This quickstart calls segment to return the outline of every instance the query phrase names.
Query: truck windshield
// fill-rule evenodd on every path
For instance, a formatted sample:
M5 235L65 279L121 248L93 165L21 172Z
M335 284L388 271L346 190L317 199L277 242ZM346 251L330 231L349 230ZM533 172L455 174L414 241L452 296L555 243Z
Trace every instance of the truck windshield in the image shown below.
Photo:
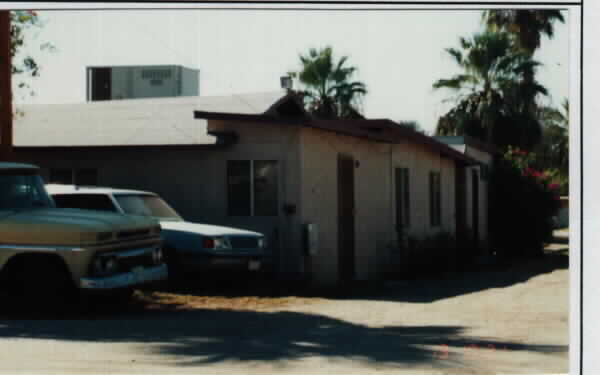
M115 198L123 211L127 214L148 216L152 216L162 220L182 221L183 219L179 216L175 210L170 207L167 203L158 196L138 194L139 195L131 194L115 194Z
M48 196L41 177L35 174L22 174L0 173L0 210L14 210L49 207L53 207L52 202Z

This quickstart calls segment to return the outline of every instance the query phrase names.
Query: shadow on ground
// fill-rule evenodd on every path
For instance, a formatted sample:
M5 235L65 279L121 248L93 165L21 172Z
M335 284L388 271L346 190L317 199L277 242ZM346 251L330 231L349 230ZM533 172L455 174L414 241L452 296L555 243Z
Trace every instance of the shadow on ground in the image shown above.
M515 259L503 264L487 267L481 270L461 273L456 273L442 277L387 283L381 292L374 295L370 298L366 295L363 297L368 299L389 300L401 302L426 303L494 288L503 288L512 286L516 284L526 282L532 278L559 270L569 269L569 248L564 246L550 250L545 250L544 255L540 257Z
M285 307L285 299L289 296L294 303L294 297L313 299L324 298L331 300L342 300L346 299L372 301L388 301L412 303L427 303L494 288L503 288L527 281L534 277L560 270L568 269L569 259L567 246L555 245L541 257L514 260L509 263L486 268L481 270L425 277L418 279L363 285L358 284L346 289L312 289L307 287L254 276L234 277L230 275L220 275L213 277L189 278L178 284L163 284L147 289L129 304L117 304L109 299L92 299L87 302L64 306L41 306L33 299L29 307L11 306L7 299L0 296L5 303L0 310L0 318L17 319L85 319L95 315L119 316L123 314L135 314L144 313L150 310L166 310L187 309L191 305L185 301L191 300L197 309L213 307L220 308L253 310L253 306L280 307ZM153 296L153 292L161 292L169 297L167 302ZM238 303L249 298L253 299L250 304ZM57 307L58 311L48 311Z
M370 327L316 314L283 311L277 312L264 312L198 309L190 311L152 312L140 314L108 314L104 316L95 316L96 320L0 320L0 338L43 339L84 342L130 343L143 345L142 350L177 358L180 366L200 365L228 361L281 361L298 359L309 356L316 356L332 359L353 359L369 364L398 366L428 364L438 367L468 366L469 360L460 350L475 345L481 348L493 347L509 351L527 351L547 354L567 351L567 346L541 345L528 345L468 336L464 334L466 328L453 326L404 326Z
M329 299L353 299L376 300L418 303L426 303L494 288L503 288L527 281L534 277L560 270L569 269L569 248L565 245L555 245L551 250L546 250L542 257L516 259L500 264L483 267L478 270L439 275L430 275L410 280L392 281L375 284L357 284L345 289L313 289L298 285L266 279L256 279L252 277L235 278L227 275L214 278L191 278L178 285L164 285L156 290L188 295L238 298L247 296L268 297L284 297L288 296L309 297L321 297Z
M68 315L50 315L33 306L30 310L9 311L5 308L0 308L0 338L44 339L79 342L107 342L139 344L142 350L177 358L180 366L198 365L228 361L283 361L315 356L331 359L353 359L369 364L400 366L429 365L440 368L455 368L469 365L471 360L464 350L470 347L493 348L516 352L553 353L565 353L569 348L559 345L532 345L466 335L466 326L398 326L372 327L317 314L286 311L260 311L204 308L188 309L183 305L178 309L150 309L138 302L118 304L107 302L67 311ZM368 300L382 300L415 303L425 303L491 288L507 287L545 273L568 268L568 249L564 247L549 251L544 257L524 260L498 268L460 274L455 274L450 277L407 281L400 285L357 288L345 293L316 293L320 297L362 299L368 307ZM311 295L312 291L285 286L268 280L249 280L227 278L219 280L190 280L188 285L180 286L182 293L203 296L270 296Z

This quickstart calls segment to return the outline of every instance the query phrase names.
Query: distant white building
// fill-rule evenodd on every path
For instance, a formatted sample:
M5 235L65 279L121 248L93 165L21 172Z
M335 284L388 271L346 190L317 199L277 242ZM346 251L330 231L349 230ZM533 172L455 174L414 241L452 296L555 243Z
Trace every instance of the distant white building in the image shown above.
M187 96L199 96L199 70L176 65L150 65L146 66L115 66L87 67L87 101L96 101L143 98L157 98Z

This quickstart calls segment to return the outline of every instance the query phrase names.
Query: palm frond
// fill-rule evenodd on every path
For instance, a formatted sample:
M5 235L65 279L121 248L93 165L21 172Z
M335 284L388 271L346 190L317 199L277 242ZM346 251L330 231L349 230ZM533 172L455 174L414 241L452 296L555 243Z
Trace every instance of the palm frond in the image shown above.
M475 83L475 78L470 75L462 74L461 75L457 75L449 79L441 79L437 81L433 84L433 88L436 89L445 88L457 90L462 89L466 83Z

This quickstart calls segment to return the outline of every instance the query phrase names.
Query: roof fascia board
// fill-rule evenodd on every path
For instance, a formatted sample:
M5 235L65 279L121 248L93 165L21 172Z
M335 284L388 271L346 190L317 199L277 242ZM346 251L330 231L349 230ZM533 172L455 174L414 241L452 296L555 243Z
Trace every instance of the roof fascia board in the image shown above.
M194 111L194 119L218 120L227 121L250 122L288 124L305 124L309 120L302 118L298 119L294 118L283 118L270 115L258 114L260 115L252 114L226 113L220 112L216 112Z
M59 146L16 146L14 147L16 151L44 151L48 150L57 151L100 151L115 150L119 151L124 150L168 150L172 149L181 150L185 149L194 150L204 150L222 148L225 144L217 144L167 144L145 145L83 145L67 146L63 145Z

